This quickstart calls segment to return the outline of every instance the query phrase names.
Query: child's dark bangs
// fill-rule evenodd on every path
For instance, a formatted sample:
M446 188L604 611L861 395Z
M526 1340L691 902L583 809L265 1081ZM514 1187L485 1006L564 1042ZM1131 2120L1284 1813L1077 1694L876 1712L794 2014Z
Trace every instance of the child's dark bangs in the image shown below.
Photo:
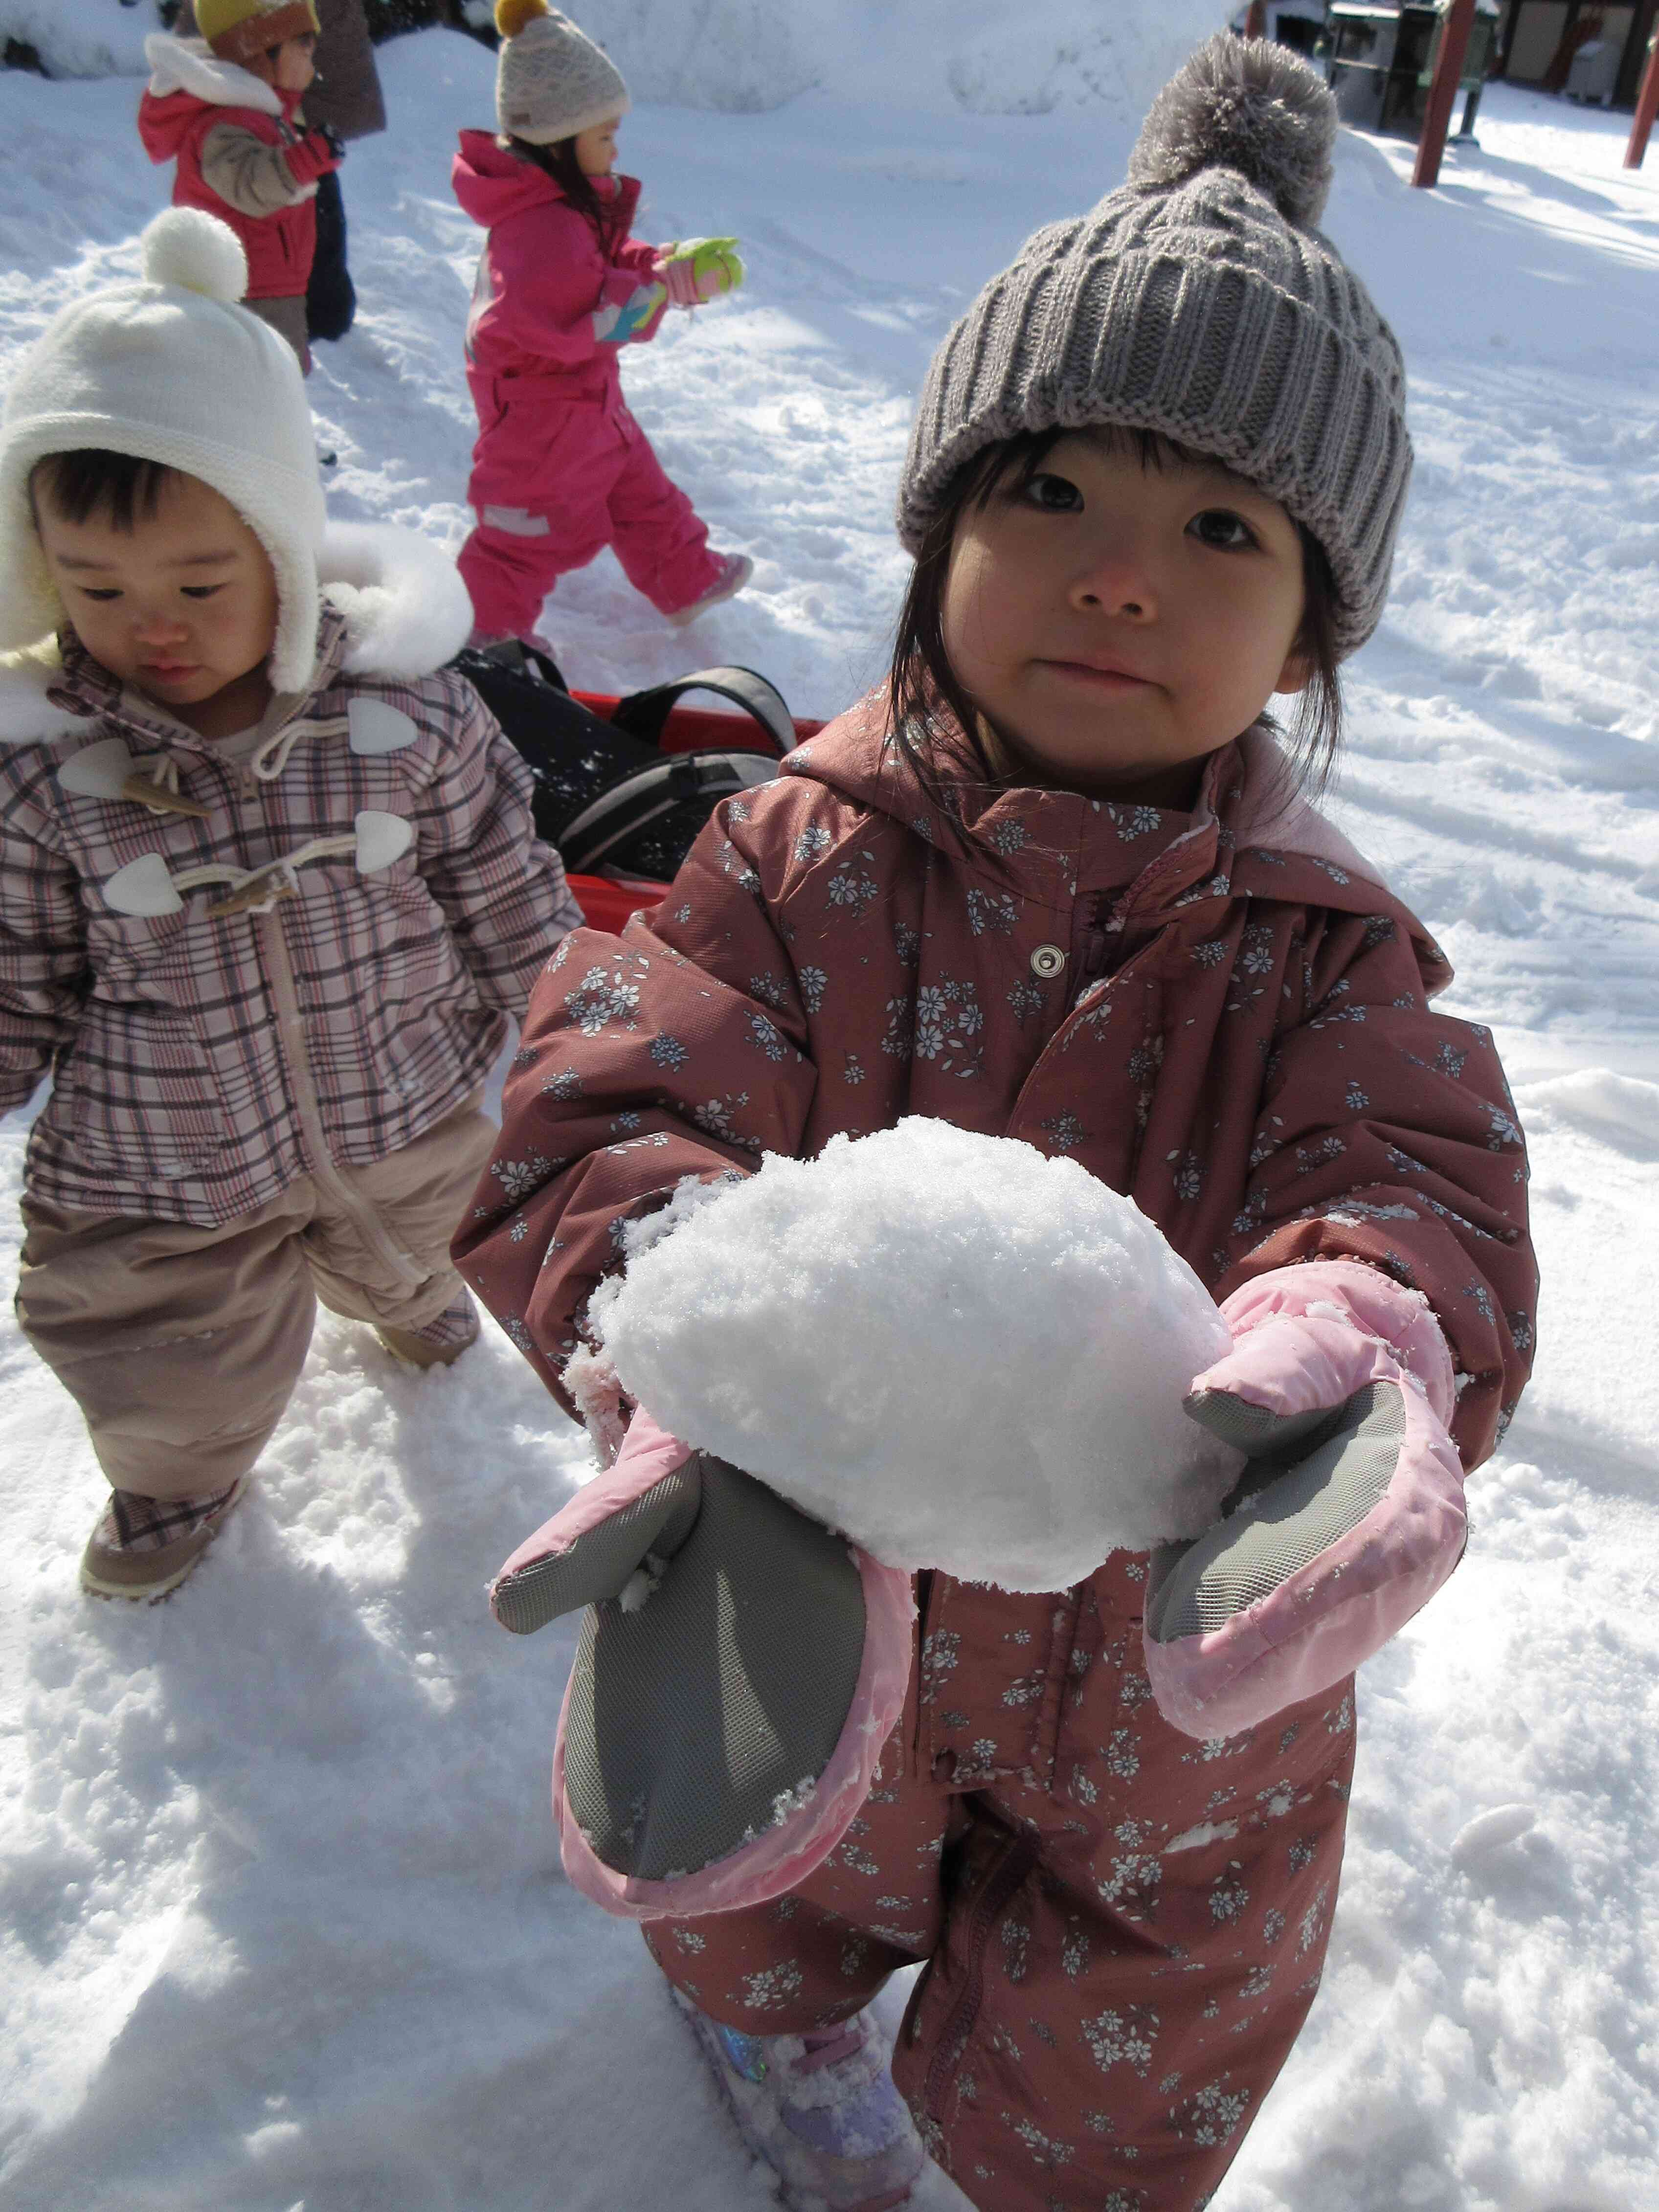
M102 509L118 530L129 533L138 520L154 518L165 483L178 473L170 465L145 458L100 449L77 449L49 456L36 465L29 477L29 498L38 524L38 495L43 488L53 510L62 520L78 526Z
M1085 436L1106 454L1138 459L1143 470L1158 473L1185 468L1214 467L1216 458L1190 447L1159 430L1111 423L1053 426L1040 432L1024 433L998 443L968 465L969 483L951 509L953 514L969 501L981 509L999 489L1024 490L1042 471L1043 463L1056 444L1069 436Z

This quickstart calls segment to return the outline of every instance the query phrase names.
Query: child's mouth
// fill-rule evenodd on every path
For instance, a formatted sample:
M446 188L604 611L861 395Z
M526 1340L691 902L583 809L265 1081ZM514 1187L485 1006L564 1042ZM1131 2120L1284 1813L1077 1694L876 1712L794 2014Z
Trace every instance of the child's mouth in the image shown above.
M1080 681L1094 687L1111 690L1126 691L1148 688L1151 680L1117 668L1099 666L1085 662L1054 659L1045 664L1068 678Z
M153 661L141 665L143 673L150 680L161 682L176 682L197 673L199 665L176 661Z

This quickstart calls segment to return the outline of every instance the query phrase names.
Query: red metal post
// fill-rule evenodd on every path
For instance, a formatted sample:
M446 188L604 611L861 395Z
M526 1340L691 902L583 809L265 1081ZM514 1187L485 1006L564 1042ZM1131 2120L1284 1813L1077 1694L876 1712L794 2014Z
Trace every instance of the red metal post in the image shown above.
M1266 11L1265 0L1251 0L1243 35L1250 39L1264 38L1266 32Z
M1445 20L1412 179L1414 186L1431 189L1437 183L1455 95L1458 89L1475 10L1475 0L1454 0Z
M1652 50L1648 55L1638 97L1637 107L1623 166L1634 169L1642 165L1649 137L1659 110L1659 37L1656 38Z

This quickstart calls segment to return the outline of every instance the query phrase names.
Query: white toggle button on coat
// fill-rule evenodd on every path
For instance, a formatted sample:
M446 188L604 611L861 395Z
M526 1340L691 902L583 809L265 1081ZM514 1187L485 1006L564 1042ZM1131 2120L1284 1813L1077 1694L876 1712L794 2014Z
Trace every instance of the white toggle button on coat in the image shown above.
M88 746L69 757L58 770L60 787L74 794L109 799L121 798L125 783L139 769L139 763L130 753L124 740L118 737Z
M390 866L407 851L414 841L413 824L404 817L380 811L366 810L356 813L354 824L356 835L356 866L359 873L375 872Z
M351 751L359 756L375 757L399 750L417 740L420 732L411 718L381 700L371 697L352 697L347 709L349 744Z
M181 911L184 902L172 881L166 860L161 854L153 852L143 854L121 869L104 884L103 890L106 903L116 912L143 917L159 917Z

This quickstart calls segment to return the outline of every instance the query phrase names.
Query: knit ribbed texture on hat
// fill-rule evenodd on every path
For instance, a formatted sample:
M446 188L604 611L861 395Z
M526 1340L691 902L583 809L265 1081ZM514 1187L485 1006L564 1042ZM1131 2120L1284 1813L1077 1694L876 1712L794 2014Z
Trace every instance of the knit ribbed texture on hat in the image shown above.
M271 562L278 590L278 624L267 672L276 692L303 691L313 675L320 603L316 560L326 520L309 406L294 352L270 328L237 303L246 282L246 260L236 235L205 211L178 208L157 216L143 233L143 277L100 291L63 309L21 360L0 414L0 652L29 645L64 623L64 611L45 562L31 515L27 482L34 464L51 454L84 449L109 450L158 462L201 479L219 492L252 528Z
M1132 181L1083 217L1037 231L947 335L928 369L902 479L897 518L900 539L915 553L957 471L989 445L1024 432L1109 425L1158 432L1218 459L1279 501L1325 549L1339 591L1336 647L1346 655L1365 641L1381 617L1412 464L1399 344L1360 282L1311 222L1323 208L1336 125L1334 104L1317 75L1285 49L1221 33L1199 52L1155 102L1131 165Z
M553 144L628 112L630 103L625 82L611 58L569 19L554 9L537 13L500 45L497 69L497 120L501 132L537 144ZM508 21L516 21L523 9L517 9Z

